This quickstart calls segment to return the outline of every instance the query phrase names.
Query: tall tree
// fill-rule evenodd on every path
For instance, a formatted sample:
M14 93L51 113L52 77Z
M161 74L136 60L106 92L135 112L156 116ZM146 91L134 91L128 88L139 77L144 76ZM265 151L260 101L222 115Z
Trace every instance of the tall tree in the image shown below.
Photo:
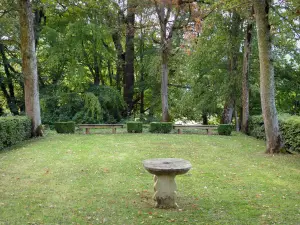
M125 69L124 90L124 99L127 104L128 110L128 114L130 115L133 108L134 83L134 59L135 55L134 48L135 23L135 10L136 6L134 2L134 0L128 0L127 5L126 29L126 39L125 60Z
M251 18L249 18L247 22L246 30L245 33L244 48L243 65L242 86L242 118L241 129L243 133L248 133L249 112L249 68L250 60L251 48L252 38L253 22Z
M159 40L161 51L161 88L162 110L162 121L170 121L168 98L168 89L169 65L170 55L172 47L173 36L176 30L181 29L187 25L189 21L191 13L191 6L189 0L188 2L159 0L154 0L155 7L159 22L160 34L160 42ZM188 5L189 12L186 13L185 6Z
M2 91L5 98L6 98L7 104L10 110L13 115L18 115L19 113L19 111L16 100L14 86L11 71L14 72L16 72L12 66L10 65L9 61L6 56L5 52L5 48L4 44L0 43L0 56L2 57L2 61L4 69L6 75L6 79L0 74L0 87ZM5 83L6 83L7 83L8 89L10 91L7 91ZM5 80L7 81L5 82L3 81Z
M272 63L272 46L269 19L269 10L271 2L270 0L254 0L254 9L256 21L258 41L259 56L260 66L260 89L261 99L262 111L264 122L266 138L266 152L271 154L275 153L279 153L282 145L282 141L281 136L279 131L279 127L276 107L275 104L275 92L274 69Z
M240 16L236 10L234 10L231 17L230 22L229 37L229 41L228 64L228 73L230 77L229 82L230 80L229 91L228 96L225 102L224 108L222 116L221 123L226 124L227 124L231 123L235 104L236 102L236 87L238 71L238 57L240 46L241 45L239 37L240 37L241 25L241 21L242 21Z
M40 128L41 123L40 110L39 95L38 82L37 65L37 61L35 51L35 42L33 20L33 16L31 2L30 0L19 0L19 14L20 28L21 44L22 66L22 70L24 78L25 98L25 106L26 114L31 118L32 122L32 136L42 136L42 131Z

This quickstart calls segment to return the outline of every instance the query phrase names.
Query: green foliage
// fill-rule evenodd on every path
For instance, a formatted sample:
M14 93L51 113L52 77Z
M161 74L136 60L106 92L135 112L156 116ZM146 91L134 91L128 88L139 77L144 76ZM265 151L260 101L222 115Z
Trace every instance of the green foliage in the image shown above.
M102 122L103 116L102 109L98 99L93 93L89 92L88 92L83 95L84 102L84 107L78 113L77 112L73 118L73 120L77 123L100 123L101 120Z
M120 121L122 117L122 113L126 110L126 105L121 95L118 91L111 87L107 86L93 86L89 88L89 92L92 92L96 97L97 95L100 104L102 108L104 122L109 123L115 123Z
M282 114L280 115L279 116L279 124L282 137L284 141L284 144L286 148L294 151L300 152L300 117L298 116L293 116L286 114ZM265 133L264 124L262 116L252 116L251 118L250 116L249 129L249 134L259 139L265 139Z
M154 133L170 133L173 127L173 123L171 122L154 122L150 123L150 125L149 132Z
M231 124L220 124L218 127L218 134L220 135L224 135L228 136L232 134L231 133L233 128Z
M55 92L51 95L42 95L41 102L41 111L42 123L45 124L53 125L55 122L60 121L71 121L76 114L84 110L84 100L82 96L80 94L76 93L68 93L70 92L65 93ZM77 117L79 117L78 114Z
M30 138L31 134L31 121L28 117L22 116L17 116L13 117L0 117L0 149L10 146L22 141Z
M285 147L288 149L295 151L300 152L300 116L289 116L287 117L285 113L285 116L279 117L280 130L282 134L284 141Z
M75 131L75 123L71 121L67 122L57 122L54 124L55 128L55 129L57 132L58 133L74 133Z
M141 122L127 122L127 132L130 133L142 133L143 127L143 123Z
M44 124L48 124L52 125L57 121L74 121L77 123L98 123L102 122L109 123L114 123L119 122L122 118L122 114L125 110L125 104L121 95L118 91L110 87L106 86L94 86L89 89L89 91L83 94L66 92L64 93L57 91L50 95L42 95L41 101L41 105L42 119Z
M249 119L249 135L255 137L259 139L265 139L265 132L263 119L262 115L257 115L255 116L251 116Z

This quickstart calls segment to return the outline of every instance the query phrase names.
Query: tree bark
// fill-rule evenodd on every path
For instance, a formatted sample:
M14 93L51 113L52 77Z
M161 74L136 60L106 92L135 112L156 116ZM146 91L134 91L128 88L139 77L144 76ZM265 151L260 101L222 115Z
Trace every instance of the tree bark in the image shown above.
M229 56L229 63L228 67L231 84L230 85L230 89L225 103L221 121L221 123L226 124L227 124L231 123L233 115L234 109L234 103L236 99L236 93L237 79L238 59L238 55L240 47L239 35L240 31L241 19L239 14L234 10L232 14L232 18L231 25L229 32L230 43Z
M169 33L169 37L168 38L167 31L167 25L170 14L169 14L171 10L171 5L167 5L167 3L162 1L158 7L158 3L156 6L156 11L159 18L160 26L160 34L161 38L160 42L161 48L161 74L162 72L161 79L161 88L162 110L162 121L165 122L171 121L170 120L168 101L168 78L169 70L168 66L171 41L172 35L171 37ZM167 9L167 14L166 16L165 9ZM170 33L172 32L172 27Z
M243 66L242 85L242 118L241 131L246 134L248 133L249 113L249 70L250 58L251 50L252 36L252 32L253 26L252 21L248 20L246 29L244 45Z
M202 124L204 125L208 125L208 117L207 113L203 112L202 115Z
M18 107L16 101L13 82L11 75L9 62L6 56L5 51L4 45L1 42L0 44L0 55L1 55L5 73L6 75L8 87L9 92L7 92L5 84L3 82L3 78L0 78L1 79L0 84L1 82L1 88L4 95L6 99L8 107L13 115L19 115Z
M232 122L232 118L234 109L234 102L233 97L229 97L224 106L223 112L221 120L221 124L230 124Z
M162 120L163 122L167 122L170 121L169 109L168 102L168 75L169 71L168 66L168 59L169 55L168 50L167 48L163 49L162 50L162 64L161 68L162 72L161 85L161 89L162 107Z
M140 23L141 26L140 31L140 117L142 118L145 111L144 99L145 83L144 65L144 34L142 26L143 19L141 16Z
M259 56L260 66L260 90L262 110L263 117L266 137L266 153L272 154L275 153L279 153L282 146L282 139L280 134L278 121L277 112L275 104L275 89L274 72L274 68L272 64L272 58L270 26L268 16L271 0L254 0L254 8L256 21L258 41Z
M116 31L112 34L112 37L117 54L116 71L116 86L120 93L121 91L121 81L124 76L125 66L125 56L121 42L121 38L119 33L120 32Z
M113 86L113 71L111 67L111 62L109 59L107 62L107 66L109 78L109 82L110 86Z
M126 23L126 42L125 63L125 78L124 95L124 99L127 104L127 112L129 116L132 113L133 107L134 83L134 58L135 54L134 49L134 44L135 26L134 28L135 20L135 7L132 1L133 0L128 0L128 7Z
M24 78L25 100L25 106L26 114L31 118L32 122L32 136L42 136L41 123L40 111L39 94L38 85L37 62L35 51L35 42L33 22L33 15L30 0L19 0L19 14L20 28L21 44L22 66L22 70Z

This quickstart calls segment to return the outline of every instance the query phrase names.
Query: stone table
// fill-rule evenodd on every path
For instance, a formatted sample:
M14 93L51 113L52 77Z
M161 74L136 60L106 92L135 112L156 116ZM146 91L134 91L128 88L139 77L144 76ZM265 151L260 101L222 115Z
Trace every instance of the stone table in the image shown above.
M176 187L175 176L178 175L187 173L192 167L189 161L183 159L175 158L157 158L153 159L144 160L143 163L144 167L149 173L154 174L154 191L155 193L153 197L156 202L156 208L174 208L178 207L176 200Z

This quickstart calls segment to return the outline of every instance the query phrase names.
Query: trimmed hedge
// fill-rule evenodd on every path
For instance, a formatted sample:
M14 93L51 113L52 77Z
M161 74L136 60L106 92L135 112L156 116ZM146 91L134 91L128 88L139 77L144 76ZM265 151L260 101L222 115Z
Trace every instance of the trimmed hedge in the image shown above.
M57 132L58 133L74 133L75 131L75 122L70 121L68 122L57 122L53 125L55 125L55 129Z
M231 124L220 124L218 127L218 134L221 135L227 135L227 136L231 135L232 130L233 128Z
M300 117L298 116L293 116L285 114L283 115L279 115L278 117L280 129L284 142L284 144L286 148L294 151L300 152ZM260 139L265 139L264 124L262 116L252 116L249 121L249 135L253 136Z
M173 127L173 123L171 122L151 122L150 125L149 132L154 133L170 133Z
M127 132L130 133L142 133L143 127L143 123L141 122L127 122Z
M2 149L6 147L8 147L22 141L30 138L31 136L31 121L28 117L24 116L16 116L12 117L0 117L0 149Z

